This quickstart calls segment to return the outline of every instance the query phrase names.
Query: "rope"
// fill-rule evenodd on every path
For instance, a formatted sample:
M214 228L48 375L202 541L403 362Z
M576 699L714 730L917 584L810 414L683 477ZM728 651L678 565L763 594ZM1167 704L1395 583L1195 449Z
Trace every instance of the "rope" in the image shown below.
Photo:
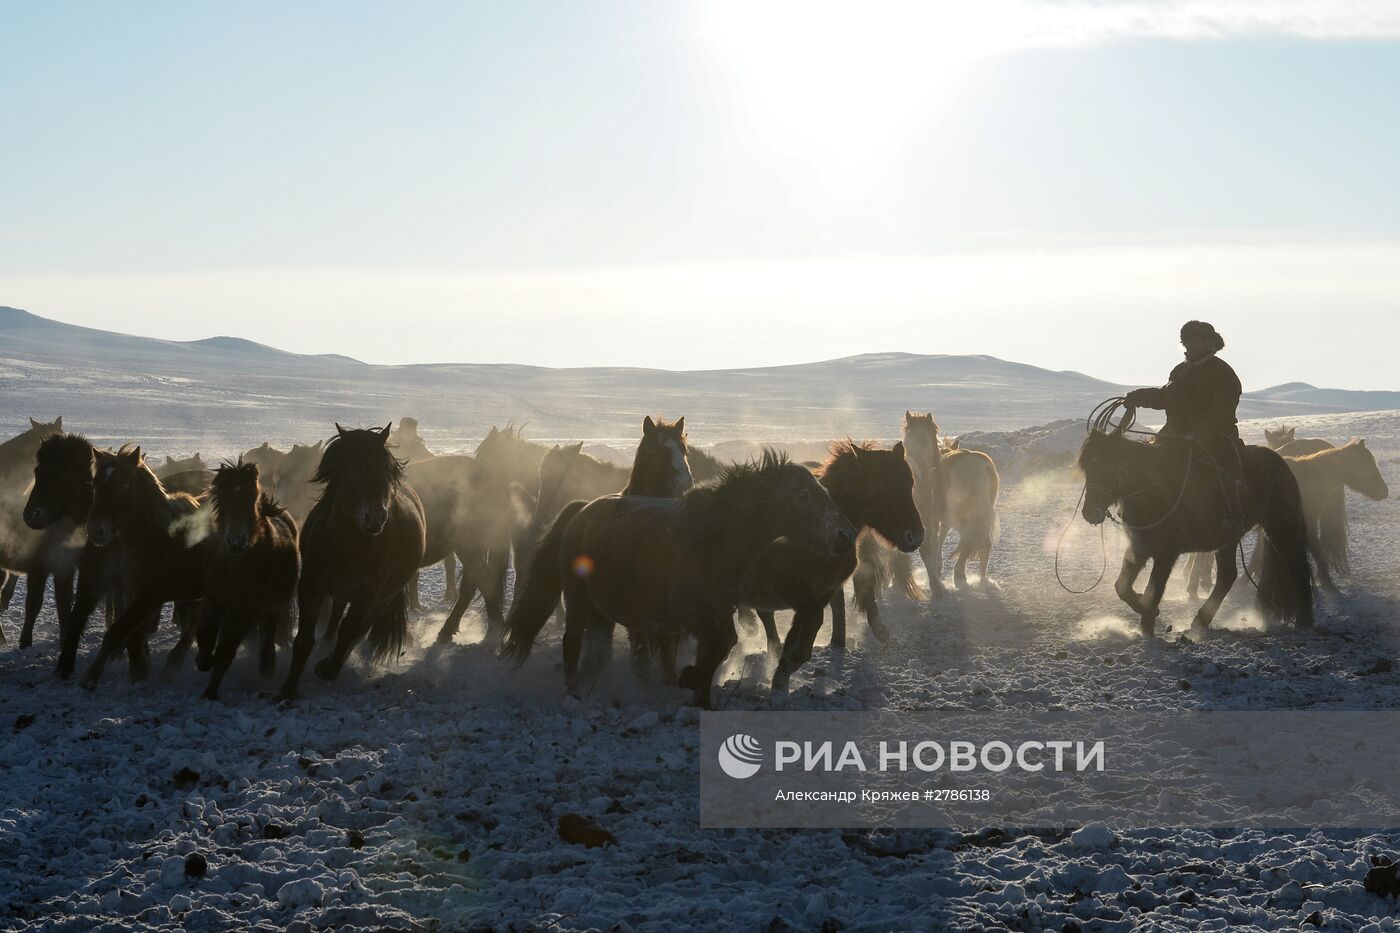
M1069 530L1072 526L1087 493L1087 483L1067 522L1058 539L1055 551L1054 570L1057 582L1063 590L1074 595L1082 595L1092 591L1101 583L1105 576L1107 567L1105 535L1104 525L1100 523L1101 567L1100 572L1096 580L1087 589L1079 590L1072 589L1064 583L1060 571L1060 555L1063 542Z

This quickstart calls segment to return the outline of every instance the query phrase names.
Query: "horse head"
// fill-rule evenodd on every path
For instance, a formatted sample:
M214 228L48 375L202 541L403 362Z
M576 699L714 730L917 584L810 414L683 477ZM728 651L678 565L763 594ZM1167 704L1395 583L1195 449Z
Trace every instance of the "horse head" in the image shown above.
M635 454L629 485L638 484L647 490L646 494L661 496L679 496L695 484L688 461L687 438L684 431L684 416L673 423L647 416L643 423L643 435Z
M230 553L237 555L244 553L257 539L260 527L260 502L262 493L259 481L259 468L257 464L240 460L236 463L226 462L220 465L211 484L211 498L215 508L216 528L223 537L224 543Z
M1378 467L1374 455L1366 446L1364 439L1353 439L1342 448L1346 456L1346 467L1343 481L1351 488L1373 500L1383 500L1388 498L1388 486Z
M939 465L943 454L938 435L939 428L931 413L922 413L906 410L902 425L902 441L906 449L908 461L916 476L924 478Z
M879 449L870 443L858 443L848 440L832 444L827 460L820 466L817 475L836 503L854 523L870 527L891 545L906 553L915 552L923 543L925 530L913 496L914 476L906 457L905 444L898 441L891 450Z
M759 468L759 473L770 473L775 481L772 503L775 508L775 537L784 537L796 543L823 550L835 558L850 558L854 564L856 528L809 469L767 451Z
M1276 450L1295 440L1296 427L1281 427L1275 430L1266 428L1264 432L1267 446L1271 449Z
M81 523L87 519L93 500L93 466L94 452L91 444L82 436L61 434L47 437L36 452L35 480L23 512L24 523L34 530L41 530L62 518Z
M348 430L336 424L337 434L326 446L313 480L326 485L326 498L333 501L333 508L347 510L360 531L372 536L380 534L387 523L394 499L402 483L404 465L387 447L391 424L379 429L360 429Z
M103 547L111 543L128 523L132 514L134 501L139 494L142 474L151 472L143 460L141 447L124 446L115 453L99 450L94 455L93 498L87 520L88 540L97 547Z
M1100 525L1106 518L1110 507L1122 498L1125 468L1124 459L1125 451L1124 446L1132 442L1125 439L1121 429L1109 432L1095 430L1090 432L1082 444L1077 464L1086 477L1082 513L1085 520L1092 525Z

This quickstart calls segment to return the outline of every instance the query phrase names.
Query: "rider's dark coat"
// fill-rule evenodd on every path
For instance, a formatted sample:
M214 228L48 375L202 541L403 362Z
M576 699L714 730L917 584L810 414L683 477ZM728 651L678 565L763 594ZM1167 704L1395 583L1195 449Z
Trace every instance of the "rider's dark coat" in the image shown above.
M1134 393L1134 400L1142 407L1166 410L1167 420L1160 433L1170 435L1191 435L1210 445L1227 438L1235 442L1239 439L1236 410L1242 393L1241 381L1229 364L1213 355L1194 362L1183 362L1174 368L1166 385L1159 388L1138 389Z

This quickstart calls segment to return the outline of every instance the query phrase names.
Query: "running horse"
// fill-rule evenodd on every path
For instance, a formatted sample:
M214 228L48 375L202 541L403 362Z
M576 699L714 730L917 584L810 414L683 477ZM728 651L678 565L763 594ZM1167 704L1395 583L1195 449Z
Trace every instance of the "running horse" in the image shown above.
M562 593L567 607L563 648L566 688L573 695L580 693L578 665L584 634L603 624L620 624L633 634L663 638L693 635L698 642L696 663L680 674L679 685L693 689L697 704L709 709L713 675L737 642L733 616L758 557L775 539L785 538L808 553L828 560L853 553L856 531L810 471L769 450L760 462L730 468L714 485L695 487L677 499L613 496L565 506L530 563L526 585L507 618L503 656L522 664Z
M1207 449L1188 438L1158 437L1150 444L1127 438L1136 411L1120 399L1112 399L1097 408L1077 461L1085 476L1082 515L1091 525L1102 525L1115 505L1129 540L1114 590L1139 616L1144 634L1152 636L1164 590L1180 554L1198 551L1214 552L1217 572L1215 586L1193 619L1192 632L1205 633L1238 575L1236 556L1242 537L1257 525L1261 527L1258 591L1260 607L1267 622L1289 621L1305 628L1313 623L1313 591L1307 555L1307 534L1298 483L1282 457L1266 447L1246 446L1242 454L1245 482L1236 515L1227 508L1221 476L1211 462ZM1145 591L1138 595L1133 586L1149 560L1154 564ZM1121 417L1115 426L1111 416L1121 411Z

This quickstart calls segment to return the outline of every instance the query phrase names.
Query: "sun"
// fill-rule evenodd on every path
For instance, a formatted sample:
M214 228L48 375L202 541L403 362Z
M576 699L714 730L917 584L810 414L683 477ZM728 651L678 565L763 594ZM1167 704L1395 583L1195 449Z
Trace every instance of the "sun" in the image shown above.
M755 138L781 154L803 158L817 168L838 176L874 167L954 89L956 76L970 64L1015 46L1013 6L1000 2L957 3L886 0L856 4L823 0L762 0L750 3L714 2L700 7L697 33L724 80L724 88Z

